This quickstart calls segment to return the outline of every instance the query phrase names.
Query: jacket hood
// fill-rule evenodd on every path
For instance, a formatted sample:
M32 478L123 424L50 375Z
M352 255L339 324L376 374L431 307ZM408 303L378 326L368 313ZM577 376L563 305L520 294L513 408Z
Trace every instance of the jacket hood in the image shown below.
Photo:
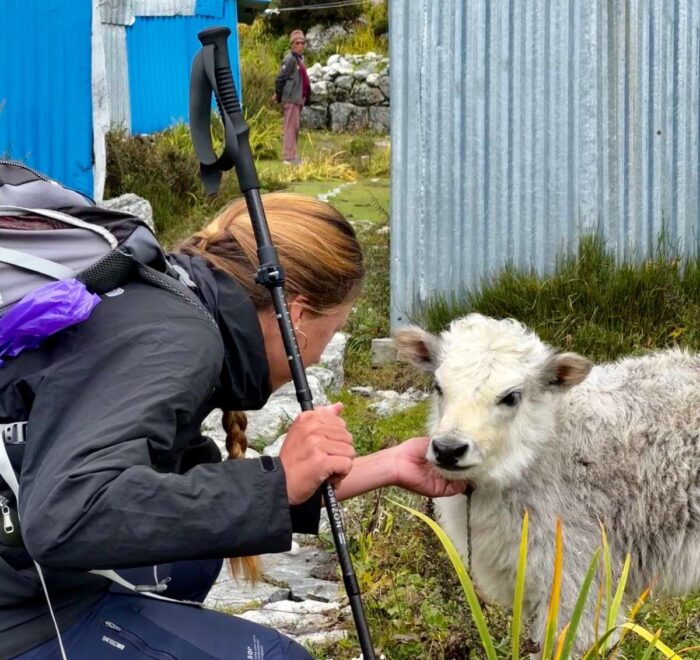
M197 294L216 320L224 343L225 356L220 385L215 392L211 404L226 410L259 410L267 401L271 393L268 363L263 337L256 310L245 290L228 275L212 268L203 258L173 252L168 258L184 268L197 286Z

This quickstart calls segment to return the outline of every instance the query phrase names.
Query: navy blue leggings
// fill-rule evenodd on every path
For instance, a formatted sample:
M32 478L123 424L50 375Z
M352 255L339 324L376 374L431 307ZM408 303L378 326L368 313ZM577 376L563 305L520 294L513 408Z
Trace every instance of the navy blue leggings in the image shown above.
M146 597L120 593L116 590L109 593L88 611L72 626L62 634L68 660L122 659L201 660L310 660L311 656L300 645L274 630L233 616L197 607L159 601ZM214 575L209 584L209 588L219 572L211 562L180 562L159 568L158 577L162 579L166 575L172 578L168 589L164 595L193 600L198 591L202 601L208 589L203 590L203 577ZM57 640L53 639L17 657L16 660L61 660ZM125 571L118 571L130 580L138 575Z

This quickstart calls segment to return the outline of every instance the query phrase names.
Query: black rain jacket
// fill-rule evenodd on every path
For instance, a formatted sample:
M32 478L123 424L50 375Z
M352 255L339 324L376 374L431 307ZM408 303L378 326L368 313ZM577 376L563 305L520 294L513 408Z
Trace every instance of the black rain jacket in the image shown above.
M172 255L190 273L218 326L183 298L141 282L128 283L120 295L104 296L88 320L47 339L39 350L27 351L0 367L0 422L28 420L28 436L21 464L19 506L22 533L27 550L42 567L60 627L66 629L109 588L109 580L86 573L91 569L116 569L186 560L262 554L290 549L293 532L317 533L320 512L320 490L307 503L291 508L287 501L285 475L277 458L272 471L266 471L259 459L223 461L214 442L200 434L200 423L214 408L245 410L261 408L270 394L267 360L257 315L246 293L228 277L210 269L202 259ZM37 573L26 549L6 547L0 540L0 660L26 651L55 635ZM11 492L0 478L0 494L11 498Z

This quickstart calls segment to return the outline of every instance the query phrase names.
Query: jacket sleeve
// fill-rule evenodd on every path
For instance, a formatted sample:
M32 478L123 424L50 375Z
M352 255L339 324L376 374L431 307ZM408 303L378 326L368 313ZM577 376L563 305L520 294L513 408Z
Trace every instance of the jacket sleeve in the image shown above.
M295 66L294 56L290 54L287 54L284 59L281 65L278 73L275 79L275 92L278 102L281 102L283 94L284 88L286 82L294 72Z
M20 512L25 545L34 559L48 567L78 569L120 568L179 560L245 555L286 550L291 546L292 520L282 465L265 472L259 460L240 460L198 465L183 474L167 472L168 459L185 449L174 446L177 428L190 422L193 414L209 396L218 377L223 351L217 330L198 317L150 323L102 342L89 353L53 366L37 389L28 424L28 437L20 484Z

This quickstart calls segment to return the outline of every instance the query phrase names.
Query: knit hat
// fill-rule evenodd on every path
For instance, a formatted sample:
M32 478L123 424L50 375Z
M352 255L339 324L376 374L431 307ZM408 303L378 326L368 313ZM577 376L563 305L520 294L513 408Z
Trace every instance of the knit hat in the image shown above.
M293 44L294 41L300 39L305 41L305 36L302 30L298 29L291 31L290 38L290 44Z

